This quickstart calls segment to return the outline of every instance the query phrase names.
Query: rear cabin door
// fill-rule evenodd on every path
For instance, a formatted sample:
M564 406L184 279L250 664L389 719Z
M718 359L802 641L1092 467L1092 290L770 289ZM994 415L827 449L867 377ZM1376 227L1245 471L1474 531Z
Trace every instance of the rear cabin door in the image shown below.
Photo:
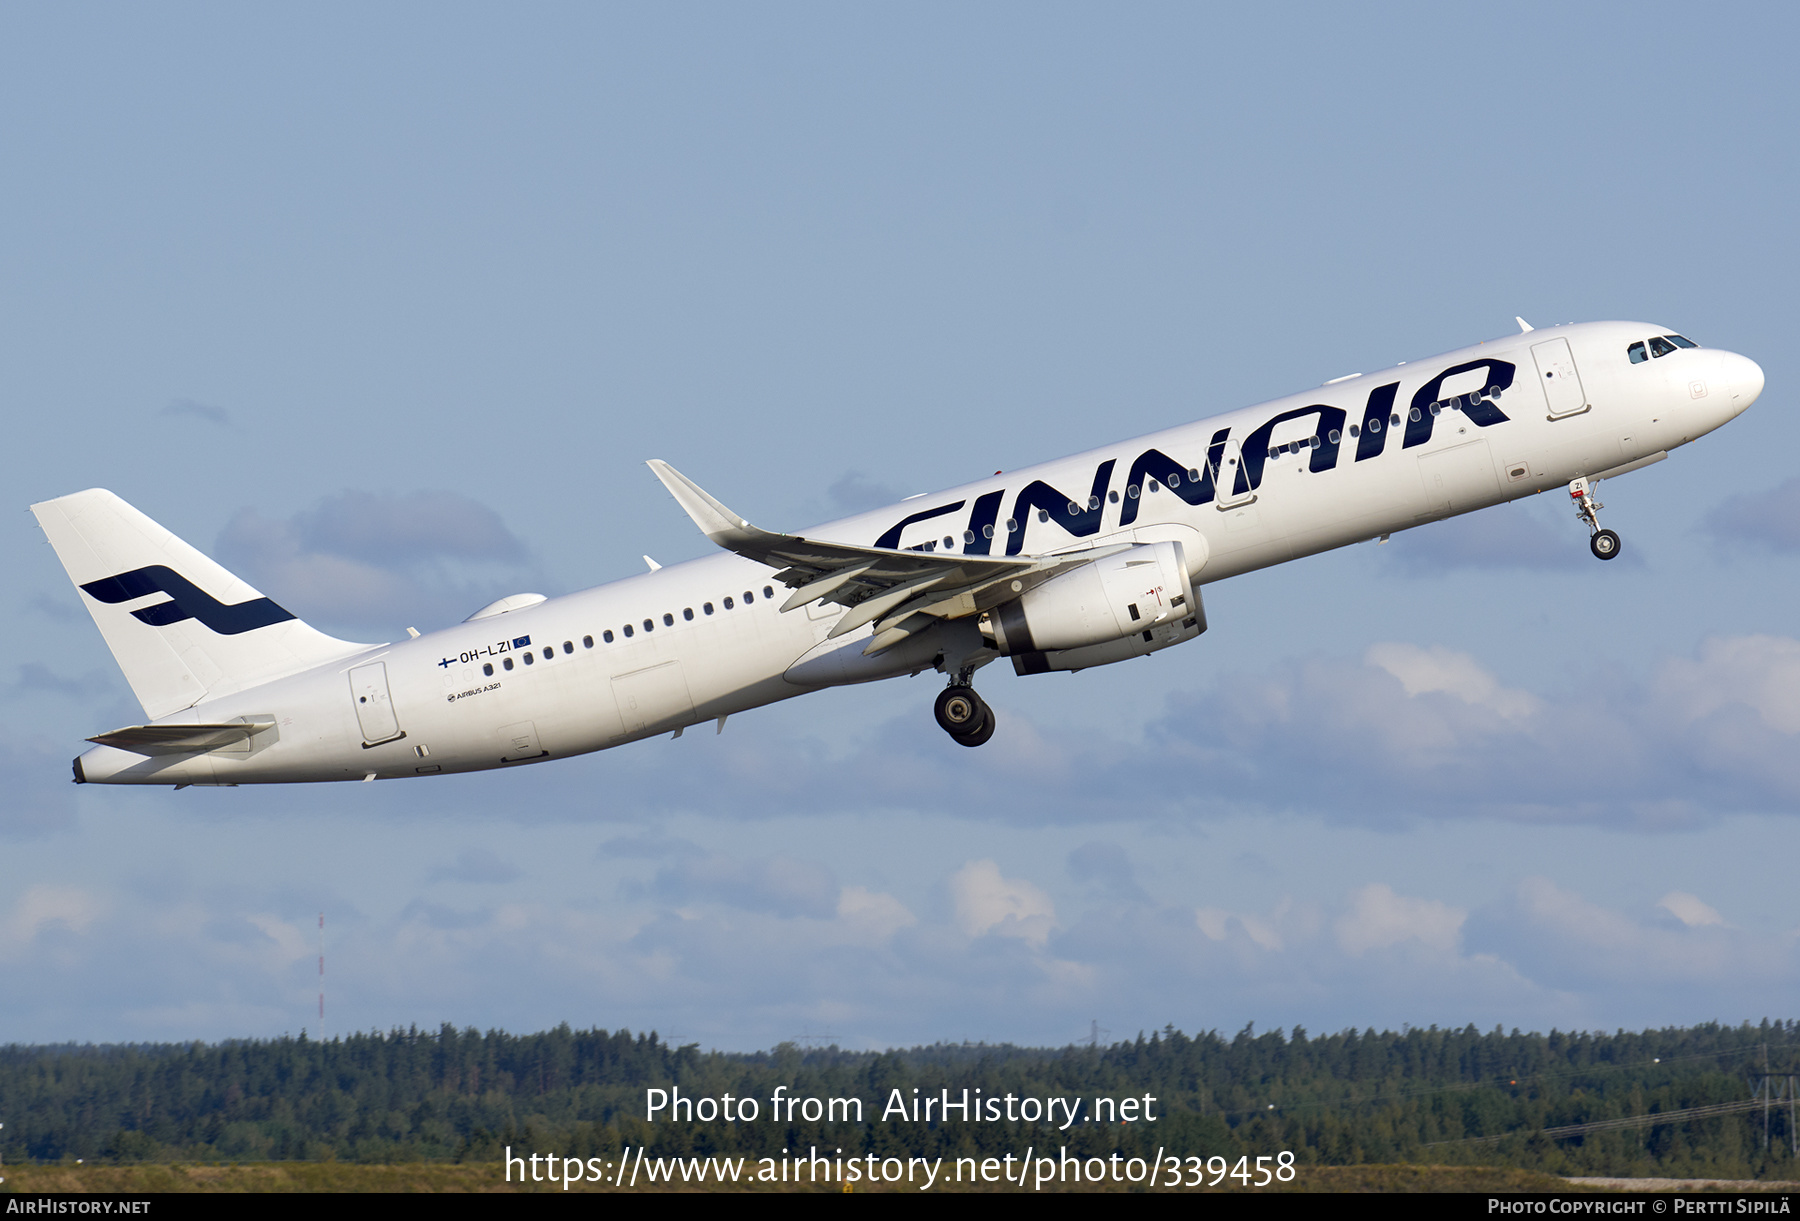
M384 662L375 662L349 670L349 680L356 713L365 745L371 746L404 736L398 724L389 689Z

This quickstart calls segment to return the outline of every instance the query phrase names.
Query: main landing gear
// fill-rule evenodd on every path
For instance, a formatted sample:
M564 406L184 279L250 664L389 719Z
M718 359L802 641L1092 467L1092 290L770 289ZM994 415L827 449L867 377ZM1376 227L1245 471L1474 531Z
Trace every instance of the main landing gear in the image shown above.
M1611 530L1599 528L1597 513L1604 506L1593 497L1589 481L1584 477L1570 481L1569 492L1578 516L1591 529L1590 550L1595 557L1602 560L1612 560L1620 553L1621 543L1618 534Z
M938 723L953 739L964 746L977 747L987 742L993 735L996 724L995 716L990 706L960 676L938 696L934 706L934 713Z

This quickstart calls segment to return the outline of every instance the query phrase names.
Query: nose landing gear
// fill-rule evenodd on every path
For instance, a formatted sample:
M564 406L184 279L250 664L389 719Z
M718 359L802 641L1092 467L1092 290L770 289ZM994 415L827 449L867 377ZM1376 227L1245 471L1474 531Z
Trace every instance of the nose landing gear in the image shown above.
M1595 557L1602 560L1611 560L1619 554L1622 545L1617 532L1599 527L1597 512L1604 506L1594 498L1588 480L1584 477L1570 481L1569 490L1577 515L1591 529L1590 550Z
M992 738L996 724L992 708L965 682L952 682L937 698L934 707L934 714L939 725L958 743L970 747L980 746Z

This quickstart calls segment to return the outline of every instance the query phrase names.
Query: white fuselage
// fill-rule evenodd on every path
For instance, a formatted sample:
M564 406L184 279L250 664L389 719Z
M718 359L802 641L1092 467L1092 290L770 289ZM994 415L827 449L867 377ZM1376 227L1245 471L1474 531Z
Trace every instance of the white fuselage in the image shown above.
M1386 370L819 526L805 535L854 545L1031 555L1135 541L1180 540L1196 586L1651 461L1731 420L1761 392L1762 372L1746 357L1694 347L1632 364L1626 350L1667 330L1634 323L1592 323L1532 331ZM768 567L724 552L374 649L346 660L205 702L156 724L273 720L275 729L211 753L148 756L100 745L77 761L87 782L228 784L385 778L489 769L590 752L730 715L819 688L921 671L940 661L940 645L862 656L870 628L827 639L842 606L778 609L787 593ZM1098 525L1078 538L1044 505L1082 506L1100 498Z

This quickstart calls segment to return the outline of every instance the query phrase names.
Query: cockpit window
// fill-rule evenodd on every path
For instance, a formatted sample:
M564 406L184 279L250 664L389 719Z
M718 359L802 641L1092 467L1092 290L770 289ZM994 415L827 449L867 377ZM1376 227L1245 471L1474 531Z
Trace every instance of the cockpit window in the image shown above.
M1659 358L1672 353L1677 350L1676 346L1660 336L1649 341L1652 356Z
M1643 363L1649 359L1645 343L1641 341L1629 345L1628 353L1631 363Z
M1680 335L1673 334L1662 337L1680 348L1696 348L1699 346L1690 340Z

